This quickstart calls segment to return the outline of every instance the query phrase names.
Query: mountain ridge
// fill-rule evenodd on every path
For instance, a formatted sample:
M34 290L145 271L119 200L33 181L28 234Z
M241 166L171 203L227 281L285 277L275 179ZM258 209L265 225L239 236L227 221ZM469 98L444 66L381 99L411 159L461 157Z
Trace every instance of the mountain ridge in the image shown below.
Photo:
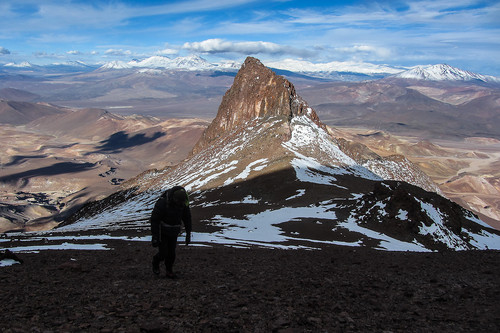
M337 141L325 128L311 109L300 103L293 113L290 107L293 86L271 74L257 59L249 58L247 64L242 67L229 92L225 95L217 116L201 138L201 143L185 161L174 167L147 173L129 182L122 192L86 208L64 223L59 230L72 231L86 229L144 228L149 212L159 193L172 185L183 185L192 195L193 215L200 220L199 231L192 238L201 242L246 245L250 244L283 248L310 246L316 242L351 246L363 246L389 250L423 251L453 249L458 250L499 247L500 233L488 227L464 209L435 193L426 191L401 181L426 175L414 173L406 164L410 161L382 158L360 146L353 152L348 151L353 145L345 144L343 152ZM266 92L284 103L269 103L270 106L279 105L278 111L272 108L262 113L259 107L268 96ZM250 78L258 80L262 77L267 79L261 83L264 90L245 81ZM244 105L244 114L225 105ZM214 129L224 129L219 135L212 136ZM353 154L362 165L348 155ZM373 167L368 161L377 161ZM277 91L285 94L272 95Z
M23 125L44 116L53 115L61 115L70 111L66 108L54 106L46 103L34 103L19 101L9 101L0 99L0 123L12 125Z

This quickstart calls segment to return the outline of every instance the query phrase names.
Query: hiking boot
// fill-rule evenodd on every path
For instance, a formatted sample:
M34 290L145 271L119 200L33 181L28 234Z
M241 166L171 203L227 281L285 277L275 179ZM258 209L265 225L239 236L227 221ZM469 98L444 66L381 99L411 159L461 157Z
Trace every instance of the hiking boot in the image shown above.
M156 258L153 258L152 265L153 272L155 275L159 275L160 273L160 269L159 262L154 259Z

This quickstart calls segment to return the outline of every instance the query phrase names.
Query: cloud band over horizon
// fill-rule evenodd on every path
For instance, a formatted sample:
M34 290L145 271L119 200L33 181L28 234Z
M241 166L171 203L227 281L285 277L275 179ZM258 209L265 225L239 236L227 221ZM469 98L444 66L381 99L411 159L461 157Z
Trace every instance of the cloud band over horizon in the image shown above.
M287 46L285 46L270 42L257 41L253 42L236 42L226 41L222 39L216 38L214 39L209 39L201 42L185 43L182 48L190 51L210 54L229 53L236 53L246 55L262 54L279 55L285 54L289 55L306 56L311 55L312 52Z

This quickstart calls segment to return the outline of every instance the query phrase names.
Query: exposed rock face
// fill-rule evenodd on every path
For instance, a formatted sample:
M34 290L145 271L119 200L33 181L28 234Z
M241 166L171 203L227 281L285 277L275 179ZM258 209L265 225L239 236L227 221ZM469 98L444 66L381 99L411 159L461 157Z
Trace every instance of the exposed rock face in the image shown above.
M252 119L273 116L281 116L290 119L295 116L306 114L319 125L324 128L317 115L297 93L293 84L281 76L277 75L270 69L266 67L256 58L248 57L245 61L237 75L232 86L225 94L219 107L217 115L193 150L193 155L206 147L225 132L238 127Z

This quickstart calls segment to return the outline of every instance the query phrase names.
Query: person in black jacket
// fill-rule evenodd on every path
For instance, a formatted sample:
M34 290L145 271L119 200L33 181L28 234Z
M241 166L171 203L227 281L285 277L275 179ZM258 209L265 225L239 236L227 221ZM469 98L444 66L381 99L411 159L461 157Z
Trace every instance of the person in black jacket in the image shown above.
M160 262L165 260L166 276L169 278L175 278L176 276L173 271L173 265L175 261L177 240L179 234L181 229L181 224L183 221L186 232L186 239L185 244L188 245L191 240L191 215L188 196L184 188L180 186L176 186L166 191L165 191L157 201L153 209L150 220L152 236L152 247L158 247L158 253L154 255L152 263L153 267L153 271L156 275L160 275Z

